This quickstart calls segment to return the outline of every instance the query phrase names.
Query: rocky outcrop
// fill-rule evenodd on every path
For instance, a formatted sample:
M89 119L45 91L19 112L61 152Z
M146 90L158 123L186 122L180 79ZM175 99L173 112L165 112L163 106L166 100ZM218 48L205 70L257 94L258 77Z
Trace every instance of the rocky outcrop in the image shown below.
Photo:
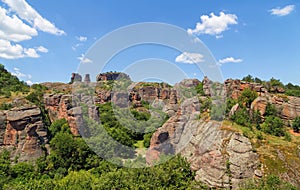
M126 73L116 72L109 72L105 73L100 73L98 76L97 74L96 81L105 81L118 80L123 79L130 80L130 79L129 75L125 74Z
M90 75L91 74L86 74L84 78L84 82L86 83L90 83L91 82Z
M32 161L45 154L45 150L42 150L42 145L47 143L48 141L47 129L44 125L42 121L41 112L39 108L35 106L31 105L25 105L20 107L16 107L8 111L0 112L0 131L1 135L0 139L1 143L1 149L6 148L11 149L11 147L15 147L12 150L12 157L19 157L19 161Z
M262 116L265 114L267 104L269 103L275 106L278 112L278 116L283 119L283 120L287 125L291 124L291 122L295 117L300 116L300 98L298 97L285 96L281 96L270 94L265 94L267 95L258 97L252 102L251 107L252 110L258 110Z
M71 78L71 83L70 81L71 84L75 82L82 82L82 76L80 74L76 73L72 73Z
M146 159L148 163L152 164L154 160L158 159L161 153L168 154L176 154L178 153L187 158L188 162L191 164L191 169L196 172L196 179L203 182L212 187L230 187L237 188L238 184L243 180L255 176L254 172L259 162L257 154L252 151L253 149L250 140L238 133L220 129L221 123L214 121L209 121L207 122L199 119L200 104L195 97L184 101L180 107L179 111L172 117L160 128L152 135L149 151L147 152Z
M68 122L70 127L70 129L73 135L79 135L79 127L81 123L82 125L82 114L81 107L77 107L73 106L72 101L73 96L72 95L54 94L48 94L44 96L44 100L45 108L48 111L51 122L55 121L56 120L65 118Z
M257 92L259 96L263 96L267 93L267 89L261 84L257 83L252 83L244 81L238 80L228 79L224 82L227 94L227 97L232 97L230 98L236 99L240 96L242 91L247 88L248 88Z

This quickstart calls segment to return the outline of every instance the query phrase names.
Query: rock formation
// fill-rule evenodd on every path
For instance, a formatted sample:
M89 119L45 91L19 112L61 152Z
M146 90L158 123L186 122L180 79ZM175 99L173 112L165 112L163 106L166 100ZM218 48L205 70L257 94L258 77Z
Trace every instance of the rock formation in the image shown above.
M125 79L130 80L130 78L127 74L118 72L109 72L105 73L100 73L98 76L97 74L96 81L107 81L116 80Z
M90 83L91 82L90 75L88 74L86 74L84 80L85 83Z
M71 82L71 84L75 82L82 82L82 76L80 74L76 73L72 73L71 80L70 84Z
M12 151L12 157L19 157L19 161L32 161L41 156L45 154L45 152L42 148L42 145L48 143L47 129L44 125L42 121L41 112L39 108L35 106L31 105L22 105L24 106L16 107L7 111L0 111L0 139L1 149L5 148Z
M267 89L262 86L264 85L257 83L252 83L244 81L238 80L228 79L224 82L227 94L227 97L232 97L230 98L236 99L240 96L242 91L247 88L248 88L257 92L259 96L263 96L267 93Z
M70 129L73 135L79 135L79 126L82 122L82 114L81 107L74 107L72 103L72 95L54 94L45 94L44 99L45 109L48 111L51 122L52 122L56 120L65 118L68 122L70 127Z
M268 103L269 103L275 106L279 113L278 116L283 120L285 124L290 125L292 120L296 117L300 115L300 98L298 97L284 96L280 96L272 94L267 94L264 96L260 96L258 97L252 102L251 107L252 110L258 110L262 116L265 114L266 107Z
M154 133L151 139L151 145L146 157L148 163L153 163L153 161L158 159L161 153L168 154L176 154L178 153L187 158L191 165L191 169L196 172L196 179L205 183L212 187L228 188L231 187L236 188L242 180L253 177L259 162L257 154L253 152L253 149L250 140L238 133L220 129L221 123L213 121L206 122L198 119L200 114L199 109L200 105L198 101L193 98L191 99L187 99L182 105L179 112L168 120L165 124Z

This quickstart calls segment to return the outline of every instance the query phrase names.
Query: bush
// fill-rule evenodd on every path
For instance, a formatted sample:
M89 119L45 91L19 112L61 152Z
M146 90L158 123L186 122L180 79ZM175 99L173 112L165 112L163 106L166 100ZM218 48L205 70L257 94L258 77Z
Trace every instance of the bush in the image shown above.
M246 108L244 108L237 110L237 111L231 118L234 122L240 125L246 126L250 126L251 124L250 116Z
M296 187L288 183L281 180L278 176L270 175L268 176L263 178L259 180L255 179L251 179L240 185L239 189L242 190L256 190L254 189L261 190L296 190Z
M297 116L293 121L292 127L294 131L295 132L299 133L300 131L300 116Z
M268 116L265 121L261 126L262 130L266 133L276 136L284 136L285 134L285 132L283 122L281 119L275 116Z
M0 110L8 110L12 108L12 104L10 103L2 103L0 106Z
M34 176L34 167L28 163L22 162L20 163L15 164L17 165L12 166L11 171L11 176L14 178L22 177L23 178L28 178L32 177L33 174Z
M278 111L277 110L275 106L269 103L267 103L266 108L264 115L265 116L277 116Z
M245 107L250 108L251 104L258 96L257 92L252 90L248 88L246 88L241 94L238 99L240 106L247 106Z

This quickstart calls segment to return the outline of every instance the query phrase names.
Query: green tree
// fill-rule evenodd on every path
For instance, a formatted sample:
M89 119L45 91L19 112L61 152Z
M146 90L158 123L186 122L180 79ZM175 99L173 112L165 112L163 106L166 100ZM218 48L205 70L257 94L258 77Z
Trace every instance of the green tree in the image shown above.
M250 115L246 108L244 107L242 108L237 110L236 112L231 118L234 122L240 125L245 126L250 126L251 124L251 120Z
M279 117L273 116L268 116L265 121L261 126L262 130L266 133L276 136L284 136L285 134L285 132L283 122Z
M28 93L29 91L29 87L25 82L21 81L15 76L8 72L2 64L0 64L0 96L9 97L11 96L11 92L17 92Z
M294 131L295 132L299 133L300 131L300 116L298 116L293 120L292 127Z
M242 81L250 82L254 82L254 80L253 76L250 75L246 75L248 76L242 78Z
M271 103L267 103L265 111L264 116L277 116L278 111L277 111L276 107L272 104Z
M203 88L203 83L200 82L195 88L198 95L203 96L205 95Z
M238 99L240 106L247 106L245 107L250 108L251 104L258 96L257 92L252 90L248 88L246 88L241 94Z

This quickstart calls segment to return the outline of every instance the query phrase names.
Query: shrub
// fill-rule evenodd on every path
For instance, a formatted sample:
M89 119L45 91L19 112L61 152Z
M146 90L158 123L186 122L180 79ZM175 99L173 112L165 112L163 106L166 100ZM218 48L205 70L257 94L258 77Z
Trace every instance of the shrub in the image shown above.
M261 127L264 132L275 136L284 136L285 134L284 125L283 127L283 122L279 117L273 116L268 116L265 121L262 125Z
M247 88L241 93L241 97L240 95L238 99L240 105L243 106L245 105L247 108L250 108L251 104L258 96L257 92L252 90L248 88Z
M299 133L300 131L300 116L297 116L293 121L292 127L294 131L295 132Z

